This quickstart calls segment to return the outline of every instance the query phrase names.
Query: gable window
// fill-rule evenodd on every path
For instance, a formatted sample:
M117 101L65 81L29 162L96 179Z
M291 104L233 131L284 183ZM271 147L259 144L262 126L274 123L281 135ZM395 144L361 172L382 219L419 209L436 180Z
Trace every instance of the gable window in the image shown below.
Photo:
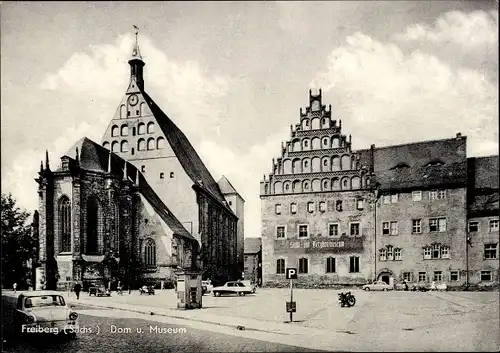
M433 280L437 282L441 282L442 280L442 271L434 271L433 278Z
M421 219L413 219L412 222L412 233L417 234L421 233Z
M160 174L160 179L164 179L164 174L162 171Z
M146 148L146 141L143 139L139 139L138 141L138 145L137 147L138 151L144 151Z
M277 259L276 264L276 274L285 274L285 259Z
M154 124L153 122L149 122L147 126L147 133L150 134L154 133Z
M398 260L398 261L402 260L402 249L398 248L395 248L394 251L394 260Z
M145 167L143 164L141 167L141 172L144 173L145 171Z
M276 231L276 238L279 239L284 239L285 237L285 226L277 226Z
M333 257L329 257L327 258L326 259L326 273L335 273L336 271L336 259Z
M118 136L119 134L119 127L117 126L113 126L111 130L111 136L114 137Z
M147 266L152 267L156 266L156 247L155 243L153 239L148 239L146 242L144 250L144 264Z
M379 252L379 260L382 261L386 261L387 259L387 250L385 249L380 249Z
M156 148L159 149L163 149L165 145L165 141L163 137L158 137L157 141L156 142Z
M313 211L314 213L314 202L308 202L307 205L308 212L312 213Z
M128 126L126 125L122 125L121 130L121 136L128 136Z
M491 232L495 232L499 230L499 220L497 219L495 220L490 220L489 225L489 231Z
M360 234L360 225L357 221L356 223L351 223L350 226L350 235L353 236L359 236Z
M307 274L308 272L308 259L306 258L299 258L299 267L298 272L303 274Z
M308 182L304 182L304 190L309 190L309 183Z
M291 214L296 214L297 212L297 204L295 203L291 203L290 206L290 210Z
M170 178L174 178L175 175L174 172L170 172Z
M282 214L281 213L281 204L276 204L275 207L275 213L278 215Z
M411 272L404 272L403 271L402 276L403 281L407 282L411 282Z
M355 256L351 256L353 257L350 257L349 268L349 272L352 273L359 273L359 257Z
M469 233L470 232L478 232L479 230L479 222L477 221L469 221L468 226Z
M394 204L398 202L398 194L392 194L391 197L391 204Z
M413 191L412 194L412 198L413 202L418 202L422 200L422 191Z
M150 150L154 150L156 145L155 140L154 138L149 138L147 141L147 149Z
M418 277L418 281L421 282L426 282L426 272L419 272Z
M71 252L71 205L68 197L64 196L59 200L59 225L60 237L61 245L60 252Z
M492 280L491 271L481 271L481 281L490 281Z
M487 259L496 259L497 257L497 244L484 244L484 258Z
M337 224L329 224L329 236L339 236L339 225Z
M340 212L340 210L341 212L343 208L342 205L342 200L337 200L336 203L336 210Z
M307 238L309 236L308 231L308 225L299 225L298 228L298 237L301 238Z
M319 204L319 209L321 212L325 212L326 210L326 202L322 201Z
M446 230L446 218L430 218L429 221L429 232L445 232Z
M450 281L454 282L459 281L459 271L457 270L451 270L450 273Z
M143 123L139 123L138 126L138 134L140 135L145 134L145 124Z

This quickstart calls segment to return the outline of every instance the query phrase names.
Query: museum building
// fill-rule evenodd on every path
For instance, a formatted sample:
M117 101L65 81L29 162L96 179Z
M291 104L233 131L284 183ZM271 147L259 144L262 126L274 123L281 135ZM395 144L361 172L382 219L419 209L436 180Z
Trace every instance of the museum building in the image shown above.
M479 283L487 285L498 280L498 156L466 158L466 137L458 134L453 138L383 147L352 151L351 136L343 135L341 122L331 118L331 109L322 104L322 93L315 95L309 93L309 107L300 111L300 122L291 128L290 140L283 144L281 156L272 162L272 172L261 180L263 285L273 285L285 282L285 267L296 267L299 275L298 282L305 285L357 284L379 279L391 284L405 281L414 283L445 282L451 285Z

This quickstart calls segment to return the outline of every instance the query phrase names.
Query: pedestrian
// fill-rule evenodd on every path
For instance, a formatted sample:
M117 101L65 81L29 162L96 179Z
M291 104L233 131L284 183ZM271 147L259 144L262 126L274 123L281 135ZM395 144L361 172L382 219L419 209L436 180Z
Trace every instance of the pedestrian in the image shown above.
M13 283L13 287L14 293L17 293L17 283Z
M81 284L78 282L77 282L74 287L74 291L76 295L78 301L80 293L82 288Z

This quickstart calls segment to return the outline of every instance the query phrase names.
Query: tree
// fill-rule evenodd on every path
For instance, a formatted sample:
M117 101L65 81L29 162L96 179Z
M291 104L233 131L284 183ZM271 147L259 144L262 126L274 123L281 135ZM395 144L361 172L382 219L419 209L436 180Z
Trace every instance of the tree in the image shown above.
M1 199L2 237L2 282L4 287L11 288L13 283L17 283L19 288L25 286L30 282L31 273L30 266L30 262L36 258L36 251L37 247L36 240L32 237L31 224L27 221L30 215L27 211L16 206L16 201L11 194L6 195L2 193Z

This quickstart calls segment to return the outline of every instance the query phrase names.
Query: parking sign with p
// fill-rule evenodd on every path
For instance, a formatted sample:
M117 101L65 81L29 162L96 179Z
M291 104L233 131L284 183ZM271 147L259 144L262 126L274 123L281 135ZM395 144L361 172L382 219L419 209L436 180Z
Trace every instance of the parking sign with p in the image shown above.
M286 268L286 279L297 279L297 269L295 268Z

